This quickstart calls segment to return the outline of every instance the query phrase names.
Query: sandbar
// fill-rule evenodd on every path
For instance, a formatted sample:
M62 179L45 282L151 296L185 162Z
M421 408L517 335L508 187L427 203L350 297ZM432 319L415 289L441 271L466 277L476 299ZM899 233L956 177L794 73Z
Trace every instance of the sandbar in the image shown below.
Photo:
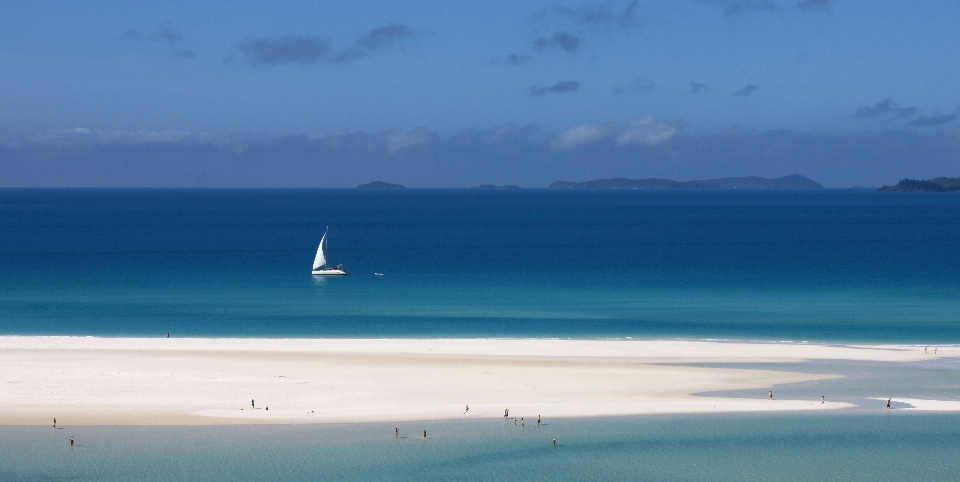
M960 347L941 347L936 355L924 352L922 347L898 345L848 345L677 340L438 339L266 339L244 338L121 338L50 336L1 336L0 345L0 425L50 424L55 416L62 425L165 425L380 422L502 417L506 408L510 415L535 424L537 416L549 418L655 414L819 410L843 409L851 404L829 401L821 405L818 393L804 399L766 399L769 386L835 378L840 375L790 372L782 370L681 366L685 363L763 363L841 360L904 362L960 356ZM756 388L753 398L706 397L697 393ZM960 408L960 403L927 405L936 410Z

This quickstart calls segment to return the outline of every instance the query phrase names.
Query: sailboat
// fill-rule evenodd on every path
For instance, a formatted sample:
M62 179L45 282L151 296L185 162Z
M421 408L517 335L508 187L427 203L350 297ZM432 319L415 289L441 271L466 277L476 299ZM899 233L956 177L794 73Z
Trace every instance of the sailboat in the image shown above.
M315 275L345 275L347 274L342 265L338 265L334 267L328 267L326 259L327 243L327 239L329 232L329 226L327 229L320 242L313 265L312 274Z

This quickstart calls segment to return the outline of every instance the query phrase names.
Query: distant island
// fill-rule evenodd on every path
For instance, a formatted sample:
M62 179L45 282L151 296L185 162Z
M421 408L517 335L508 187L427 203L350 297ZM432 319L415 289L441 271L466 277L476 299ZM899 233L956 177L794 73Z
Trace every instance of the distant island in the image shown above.
M516 185L505 185L499 186L491 184L482 184L471 189L520 189L520 187Z
M397 184L393 184L380 181L375 181L365 184L358 185L356 189L405 189L405 186Z
M628 189L679 189L696 188L719 189L822 189L822 185L801 175L795 174L773 179L769 179L757 176L724 178L704 180L684 181L677 181L656 178L640 179L613 178L582 182L555 181L548 188L586 188L590 189L605 188Z
M892 186L882 186L878 191L885 192L955 192L960 191L960 177L940 177L928 180L920 180L904 179Z

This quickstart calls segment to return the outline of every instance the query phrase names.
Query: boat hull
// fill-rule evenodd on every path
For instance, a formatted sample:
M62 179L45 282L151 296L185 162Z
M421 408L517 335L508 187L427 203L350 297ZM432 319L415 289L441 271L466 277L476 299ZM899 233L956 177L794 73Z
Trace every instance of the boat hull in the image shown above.
M340 269L323 269L321 270L313 270L312 273L314 275L329 275L342 276L348 274L344 270Z

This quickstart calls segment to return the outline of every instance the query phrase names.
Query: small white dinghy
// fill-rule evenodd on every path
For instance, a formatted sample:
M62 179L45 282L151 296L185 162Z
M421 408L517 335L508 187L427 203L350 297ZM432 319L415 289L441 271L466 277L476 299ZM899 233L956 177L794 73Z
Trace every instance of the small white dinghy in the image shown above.
M345 275L347 274L342 265L338 265L334 267L328 267L326 259L327 243L327 239L329 231L329 226L323 236L319 245L313 265L312 274L315 275Z

